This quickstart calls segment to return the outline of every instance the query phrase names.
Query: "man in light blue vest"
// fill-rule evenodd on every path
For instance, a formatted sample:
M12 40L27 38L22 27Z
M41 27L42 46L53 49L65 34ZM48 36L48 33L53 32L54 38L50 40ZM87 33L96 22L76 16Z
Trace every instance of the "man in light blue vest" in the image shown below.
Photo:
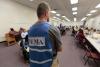
M29 30L28 32L29 46L29 50L31 51L29 51L30 67L52 67L53 61L56 57L57 56L57 52L61 50L61 46L60 33L58 29L50 25L48 21L49 21L49 10L50 10L47 4L45 3L40 3L37 9L37 13L38 19L37 23L32 26Z

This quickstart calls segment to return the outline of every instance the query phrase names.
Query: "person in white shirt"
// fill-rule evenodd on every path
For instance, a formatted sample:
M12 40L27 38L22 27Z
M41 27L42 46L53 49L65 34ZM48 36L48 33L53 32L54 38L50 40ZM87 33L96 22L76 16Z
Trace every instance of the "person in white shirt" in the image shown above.
M21 33L22 42L23 46L25 46L28 39L28 33L27 30L26 32L24 28Z
M24 39L28 34L28 32L24 31L21 33L21 37Z

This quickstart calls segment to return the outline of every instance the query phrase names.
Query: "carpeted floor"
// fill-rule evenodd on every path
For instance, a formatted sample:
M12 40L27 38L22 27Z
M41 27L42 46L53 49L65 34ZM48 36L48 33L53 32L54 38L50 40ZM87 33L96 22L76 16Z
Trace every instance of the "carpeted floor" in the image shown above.
M95 64L93 63L87 63L87 65L84 65L84 60L82 58L84 54L84 51L76 46L76 44L74 39L71 35L70 37L70 32L69 32L64 36L62 38L63 46L62 44L63 48L63 50L60 54L59 52L58 58L59 56L59 60L60 66L58 67L95 67ZM17 45L15 45L7 47L5 43L1 43L0 46L0 67L29 67L29 64L25 63L23 59L23 57L21 53L20 47Z
M75 41L75 39L72 35L71 37L71 33L69 32L68 31L66 35L62 37L63 46L63 50L60 54L59 52L58 58L59 56L59 60L60 66L58 67L96 67L96 64L91 61L88 62L90 63L88 63L85 65L84 66L85 60L84 61L83 57L85 54L84 50L83 49L78 47ZM99 65L99 67L100 67L100 66Z
M7 47L6 44L2 43L0 45L0 67L29 67L29 65L25 62L21 53L20 47L17 45L15 45Z

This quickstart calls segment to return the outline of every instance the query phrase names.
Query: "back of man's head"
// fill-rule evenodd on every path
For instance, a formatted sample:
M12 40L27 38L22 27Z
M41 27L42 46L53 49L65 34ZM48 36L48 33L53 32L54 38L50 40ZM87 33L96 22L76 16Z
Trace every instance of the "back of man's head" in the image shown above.
M49 7L47 3L43 2L39 4L37 10L37 16L40 17L43 15L45 15L43 14L47 11L49 11Z

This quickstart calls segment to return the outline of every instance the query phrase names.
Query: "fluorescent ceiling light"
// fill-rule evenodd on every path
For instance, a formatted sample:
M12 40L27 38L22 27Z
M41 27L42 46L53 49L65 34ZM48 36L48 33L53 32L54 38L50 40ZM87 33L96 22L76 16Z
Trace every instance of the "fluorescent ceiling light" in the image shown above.
M57 17L53 17L54 19L61 20L61 19Z
M68 21L70 21L68 18L64 18Z
M49 11L52 13L56 13L56 11Z
M73 12L73 15L76 15L77 13L78 12Z
M35 1L33 0L28 0L31 1Z
M56 19L61 20L60 18L56 18Z
M99 4L94 8L100 8L100 4Z
M77 4L78 2L78 0L70 0L71 4Z
M82 18L81 22L82 21L86 20L86 18L88 17L86 17Z
M66 16L62 16L65 20L70 21Z
M61 17L65 17L67 16L63 16Z
M76 22L77 18L74 18L74 22Z
M98 11L96 10L91 10L90 13L94 13Z
M77 7L73 7L72 10L72 11L76 11L77 9Z
M87 14L87 16L91 16L93 14Z
M67 21L70 21L68 18Z
M60 14L55 14L58 16L60 16Z

